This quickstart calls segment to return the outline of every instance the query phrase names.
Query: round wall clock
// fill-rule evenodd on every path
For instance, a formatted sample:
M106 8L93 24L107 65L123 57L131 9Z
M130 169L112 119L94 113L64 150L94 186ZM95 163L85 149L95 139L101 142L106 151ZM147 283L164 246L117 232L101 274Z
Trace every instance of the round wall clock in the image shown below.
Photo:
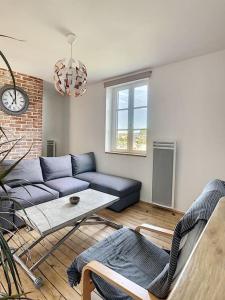
M16 99L15 96L14 89L13 85L6 85L0 89L0 107L2 110L8 114L13 115L20 115L26 112L28 108L29 104L29 99L27 94L22 88L18 87L16 87Z

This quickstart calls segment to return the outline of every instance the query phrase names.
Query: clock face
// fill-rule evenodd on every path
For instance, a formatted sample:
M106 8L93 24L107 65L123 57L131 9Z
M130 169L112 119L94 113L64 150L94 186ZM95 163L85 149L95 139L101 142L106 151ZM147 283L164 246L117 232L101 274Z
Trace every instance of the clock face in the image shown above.
M1 89L0 96L0 104L3 111L9 114L18 115L22 114L23 113L27 110L29 103L28 97L26 93L20 88L16 87L16 98L15 96L15 92L13 87L11 86L6 86Z

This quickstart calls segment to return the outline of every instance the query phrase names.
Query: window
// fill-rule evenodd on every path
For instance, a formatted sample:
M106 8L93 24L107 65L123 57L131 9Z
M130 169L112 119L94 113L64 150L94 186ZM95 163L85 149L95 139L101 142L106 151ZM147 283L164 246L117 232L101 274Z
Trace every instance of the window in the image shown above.
M107 88L106 125L106 152L110 152L145 155L147 150L147 139L148 117L148 80L140 80L132 83L115 86Z

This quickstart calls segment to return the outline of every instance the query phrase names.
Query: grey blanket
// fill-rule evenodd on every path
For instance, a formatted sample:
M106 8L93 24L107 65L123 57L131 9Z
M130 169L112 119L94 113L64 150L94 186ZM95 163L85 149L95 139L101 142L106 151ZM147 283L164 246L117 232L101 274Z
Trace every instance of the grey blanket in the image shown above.
M117 231L104 240L98 243L78 256L67 271L69 282L71 286L76 285L80 282L82 269L89 261L96 260L100 262L146 289L147 289L159 298L164 298L168 296L175 272L178 260L180 243L182 238L197 224L199 220L203 220L208 221L220 198L225 196L225 182L218 180L214 180L206 185L203 191L176 226L172 242L171 252L169 254L149 241L140 234L126 228ZM129 300L132 299L120 290L110 285L95 274L92 274L93 281L97 289L104 299L109 300Z

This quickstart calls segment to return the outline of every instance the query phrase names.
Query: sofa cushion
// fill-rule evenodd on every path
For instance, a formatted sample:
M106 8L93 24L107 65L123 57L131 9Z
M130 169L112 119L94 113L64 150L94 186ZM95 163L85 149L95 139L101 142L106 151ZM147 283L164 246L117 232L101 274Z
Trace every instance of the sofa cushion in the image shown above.
M9 194L12 189L11 187L5 184L4 185L5 190L3 190L3 189L0 185L0 197L8 196L7 195L8 192ZM6 193L5 191L6 189Z
M8 185L12 187L18 186L22 183L26 184L33 183L40 183L44 182L40 163L39 157L38 159L25 159L19 162L13 170L8 174L4 180L7 184ZM5 160L2 164L2 165L4 169L9 169L15 162L15 160ZM17 181L10 182L11 180L15 180ZM29 183L24 182L29 180Z
M65 178L60 178L52 180L45 182L46 185L51 188L58 191L60 196L60 197L64 196L81 191L86 189L89 187L89 183L85 181L80 180L72 177L63 177Z
M76 155L71 155L72 160L73 176L77 175L81 173L87 172L91 172L96 171L96 165L95 156L93 152L90 152L88 153Z
M59 195L58 191L56 191L48 187L43 184L35 184L35 186L29 185L28 184L25 188L20 186L21 187L16 187L11 190L11 195L12 197L16 197L17 202L24 208L25 208L42 203L55 199L59 197ZM20 205L16 205L16 209L21 209Z
M46 181L54 179L59 178L65 177L72 176L72 172L71 157L70 155L64 155L66 156L54 157L40 157L41 165L43 173L44 180Z
M120 197L123 197L131 193L139 191L141 188L141 182L131 179L121 177L112 175L109 175L97 172L87 172L85 173L79 174L75 177L77 178L91 183L90 187L99 191L100 191Z

